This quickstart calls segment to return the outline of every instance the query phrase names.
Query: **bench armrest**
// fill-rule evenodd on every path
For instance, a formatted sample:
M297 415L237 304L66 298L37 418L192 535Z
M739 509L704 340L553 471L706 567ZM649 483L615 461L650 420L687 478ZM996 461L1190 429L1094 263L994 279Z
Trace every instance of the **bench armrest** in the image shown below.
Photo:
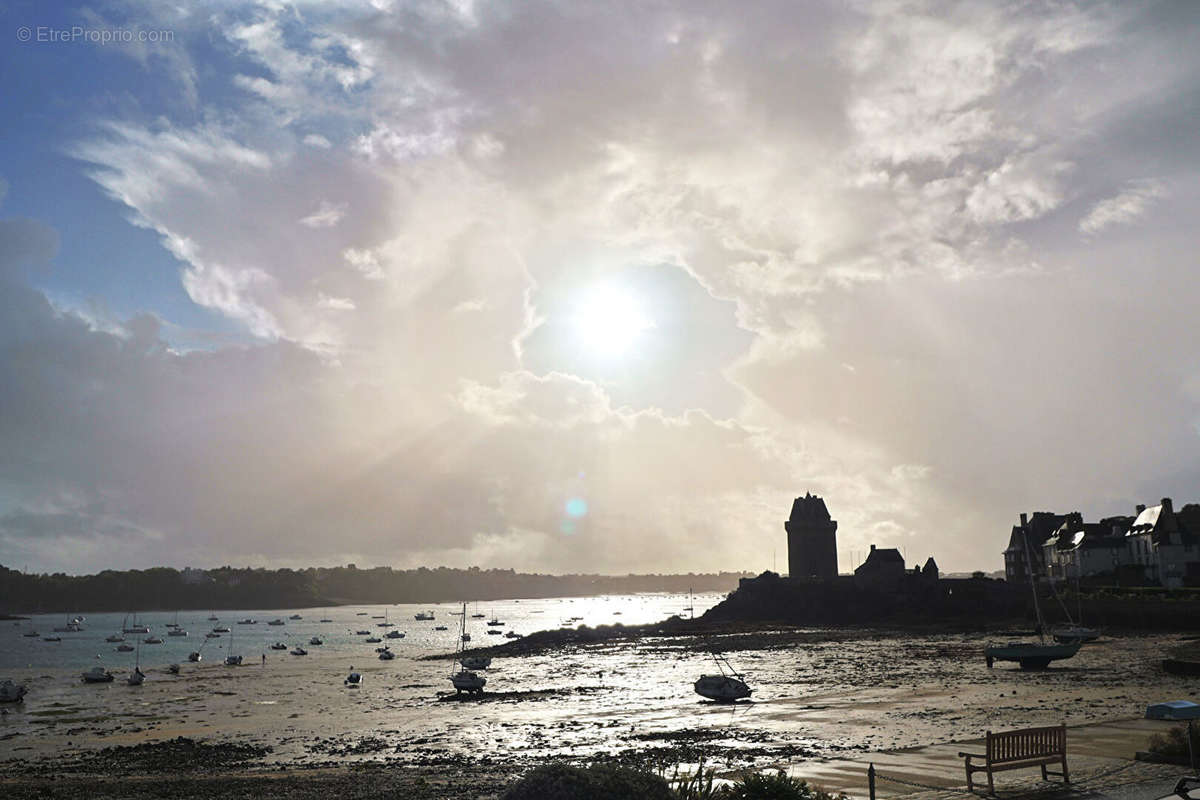
M986 755L974 753L959 752L957 757L961 757L986 759Z

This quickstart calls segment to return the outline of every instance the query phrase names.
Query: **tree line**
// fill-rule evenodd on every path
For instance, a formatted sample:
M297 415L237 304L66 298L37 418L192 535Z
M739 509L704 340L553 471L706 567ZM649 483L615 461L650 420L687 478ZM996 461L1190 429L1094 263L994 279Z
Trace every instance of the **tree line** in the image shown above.
M122 571L106 570L94 575L27 574L0 565L0 610L10 614L52 612L266 608L297 608L359 603L426 603L649 592L732 591L747 573L720 573L665 575L654 574L615 576L588 574L555 575L520 573L510 569L454 569L445 567L398 570L387 567L360 569L351 564L337 567L313 567L302 570L223 567L205 570L178 570L167 567Z

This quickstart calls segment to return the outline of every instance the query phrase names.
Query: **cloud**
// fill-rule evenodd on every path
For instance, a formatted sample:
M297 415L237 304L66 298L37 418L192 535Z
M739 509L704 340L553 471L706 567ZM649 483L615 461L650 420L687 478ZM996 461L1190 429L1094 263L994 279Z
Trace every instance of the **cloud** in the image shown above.
M317 210L299 220L300 224L316 229L332 227L338 224L345 216L348 205L344 203L334 204L327 200L322 200Z
M1088 213L1079 223L1079 230L1086 234L1096 234L1111 226L1132 224L1144 216L1155 202L1167 195L1165 186L1159 181L1147 179L1132 182L1118 194L1100 201L1094 205Z
M767 566L792 496L811 490L826 494L846 549L907 542L951 569L997 566L1001 534L1016 513L1040 506L1108 514L1174 491L1194 472L1195 368L1187 348L1194 305L1191 231L1200 151L1193 137L1167 135L1188 118L1200 64L1187 45L1200 23L1183 10L1110 4L997 7L987 3L773 3L744 7L629 3L572 6L532 3L305 8L203 6L178 44L206 68L198 114L112 111L71 149L99 185L181 262L181 282L193 302L232 318L252 337L245 346L172 353L145 317L107 319L103 327L47 302L26 269L50 261L54 232L23 219L0 225L0 272L13 299L0 320L2 514L34 514L73 530L54 498L82 497L72 512L159 535L139 551L119 536L88 558L304 561L351 554L361 563L497 560L525 569L704 569ZM635 294L651 325L615 360L582 347L570 318L594 287L613 284ZM1176 216L1156 214L1153 242L1135 225L1170 186ZM1121 224L1128 236L1097 253L1079 238ZM564 519L564 502L586 498L586 519Z

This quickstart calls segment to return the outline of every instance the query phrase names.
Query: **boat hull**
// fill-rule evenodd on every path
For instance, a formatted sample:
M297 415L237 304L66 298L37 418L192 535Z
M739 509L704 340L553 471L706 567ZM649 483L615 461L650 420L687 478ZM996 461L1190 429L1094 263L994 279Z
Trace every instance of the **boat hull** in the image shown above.
M705 675L695 682L694 689L696 693L708 699L720 702L733 702L750 697L752 690L742 681L735 678L723 675Z
M1028 670L1044 669L1053 661L1072 658L1078 653L1081 644L1078 640L1067 643L1052 645L1028 643L1011 643L1004 645L993 645L985 648L985 657L988 667L992 666L994 661L1005 661L1018 663L1021 669Z

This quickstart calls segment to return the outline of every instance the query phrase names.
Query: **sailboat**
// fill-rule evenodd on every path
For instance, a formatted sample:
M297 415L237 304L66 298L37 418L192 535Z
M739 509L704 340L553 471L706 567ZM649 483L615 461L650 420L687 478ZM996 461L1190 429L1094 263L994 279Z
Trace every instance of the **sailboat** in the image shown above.
M1080 566L1077 559L1076 568L1075 592L1077 603L1077 610L1076 621L1071 621L1069 613L1067 623L1054 626L1051 631L1053 637L1057 642L1066 643L1077 641L1086 643L1097 640L1100 636L1100 632L1096 629L1083 626L1082 621L1082 603L1080 583ZM1075 558L1079 558L1078 553ZM1064 613L1066 608L1064 603Z
M178 620L179 612L176 610L174 622L167 626L171 629L167 632L169 637L188 637L188 631L179 625Z
M1022 670L1045 669L1052 661L1067 659L1077 654L1082 644L1078 639L1065 643L1047 644L1043 632L1045 627L1032 566L1032 561L1028 541L1028 533L1025 529L1023 539L1029 580L1033 596L1037 625L1038 642L1009 642L1003 645L991 644L985 647L985 658L987 666L991 668L995 660L1017 662Z
M140 669L140 641L139 639L135 661L135 669L126 679L127 684L131 686L138 686L142 685L145 679L145 675Z
M241 665L243 660L241 655L235 655L233 652L233 632L231 628L230 633L230 642L229 653L224 660L224 664L227 666L234 666Z
M136 611L133 615L134 619L133 625L127 626L123 620L123 628L122 632L125 634L145 634L150 632L148 626L138 623L136 617ZM126 615L126 620L128 619L128 615Z
M383 616L383 622L377 623L377 627L385 628L390 627L394 627L394 624L389 622L387 619L387 610L385 607L385 612Z
M729 663L726 657L717 653L714 649L711 653L719 669L719 674L702 675L694 684L694 691L704 697L719 702L734 702L741 699L749 698L753 690L749 688L743 679L741 674L735 671Z
M457 694L464 692L481 696L486 683L486 679L469 670L463 662L463 654L464 644L461 636L465 633L466 616L465 615L466 605L464 602L460 628L460 635L456 650L450 678ZM455 666L459 668L455 671Z

